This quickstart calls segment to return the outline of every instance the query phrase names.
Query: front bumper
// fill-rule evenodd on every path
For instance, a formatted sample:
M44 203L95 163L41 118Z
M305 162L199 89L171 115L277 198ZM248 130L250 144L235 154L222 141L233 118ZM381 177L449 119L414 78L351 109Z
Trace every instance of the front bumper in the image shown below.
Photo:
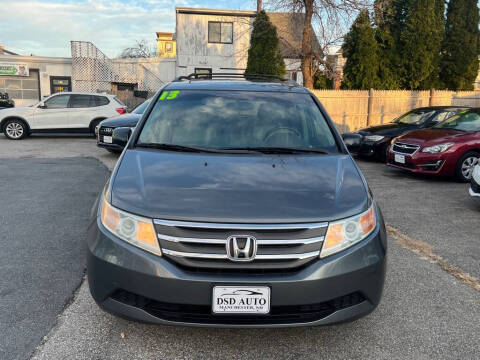
M424 153L419 150L412 155L404 154L398 154L405 156L405 163L403 164L395 161L395 154L390 150L387 157L387 165L414 173L447 176L453 176L455 172L455 168L456 162L453 160L448 152L435 154Z
M385 159L386 151L389 144L389 140L387 141L384 140L376 142L371 141L363 140L358 149L353 153L356 155L366 157L373 157L381 159Z
M88 277L91 294L100 307L107 311L126 317L149 323L197 326L230 327L279 327L324 325L353 320L368 314L375 309L381 299L386 267L386 232L380 215L378 227L368 238L341 253L313 261L301 269L289 272L269 272L259 273L204 271L181 267L165 258L148 253L117 238L107 231L97 219L90 225L88 240ZM271 315L240 316L215 315L211 314L212 292L214 285L253 285L268 285L271 289Z
M480 183L477 182L474 175L471 181L471 185L469 189L469 193L472 197L476 197L480 198ZM475 169L475 171L480 171L476 169Z
M123 149L124 148L116 144L113 144L105 143L97 141L97 146L102 148L109 149L115 151L121 152Z

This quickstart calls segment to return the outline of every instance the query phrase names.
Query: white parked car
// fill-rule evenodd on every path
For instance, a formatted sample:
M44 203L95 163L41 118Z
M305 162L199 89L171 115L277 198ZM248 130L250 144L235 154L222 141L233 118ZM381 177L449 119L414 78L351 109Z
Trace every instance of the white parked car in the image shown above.
M471 186L469 190L469 192L472 197L475 197L480 199L480 160L474 168L472 174L471 182Z
M90 93L62 92L53 95L35 105L27 107L17 107L0 110L0 130L8 139L18 140L23 138L34 132L88 132L94 134L96 126L104 119L121 114L126 113L126 106L113 95L106 94Z

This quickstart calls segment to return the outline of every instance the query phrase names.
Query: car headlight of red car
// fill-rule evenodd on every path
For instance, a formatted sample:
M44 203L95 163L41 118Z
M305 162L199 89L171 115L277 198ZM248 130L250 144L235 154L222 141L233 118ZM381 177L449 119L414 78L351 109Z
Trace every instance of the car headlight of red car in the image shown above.
M422 152L427 153L432 153L432 154L445 152L447 150L455 144L453 143L442 143L444 144L440 144L423 148L422 151Z

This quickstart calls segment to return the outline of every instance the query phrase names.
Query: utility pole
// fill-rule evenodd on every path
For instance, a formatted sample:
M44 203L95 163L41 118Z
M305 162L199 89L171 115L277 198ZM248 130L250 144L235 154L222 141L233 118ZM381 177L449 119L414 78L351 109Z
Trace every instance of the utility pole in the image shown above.
M257 0L257 13L260 13L262 9L262 0Z

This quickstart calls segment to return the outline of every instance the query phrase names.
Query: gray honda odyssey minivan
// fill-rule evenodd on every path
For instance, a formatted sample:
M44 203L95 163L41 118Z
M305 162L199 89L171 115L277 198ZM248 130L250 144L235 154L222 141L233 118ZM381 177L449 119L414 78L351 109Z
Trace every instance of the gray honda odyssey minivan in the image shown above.
M154 97L134 131L129 128L116 128L113 135L113 142L126 147L96 204L88 235L88 278L91 294L100 307L115 314L149 323L223 327L272 327L322 325L354 320L373 311L380 301L385 276L387 239L382 215L361 172L353 160L325 110L313 94L297 84L273 77L211 74L208 79L191 76L180 78L162 88Z

